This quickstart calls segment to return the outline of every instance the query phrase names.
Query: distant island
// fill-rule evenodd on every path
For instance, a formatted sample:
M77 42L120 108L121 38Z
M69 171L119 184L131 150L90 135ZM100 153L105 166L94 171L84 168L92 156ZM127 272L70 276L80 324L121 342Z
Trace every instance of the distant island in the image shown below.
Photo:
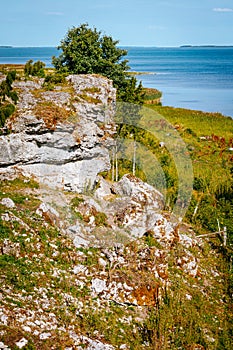
M181 45L180 48L194 48L198 47L203 48L210 48L208 47L212 48L214 47L218 48L229 47L233 47L233 45Z
M0 48L12 48L14 46L6 45L0 45Z

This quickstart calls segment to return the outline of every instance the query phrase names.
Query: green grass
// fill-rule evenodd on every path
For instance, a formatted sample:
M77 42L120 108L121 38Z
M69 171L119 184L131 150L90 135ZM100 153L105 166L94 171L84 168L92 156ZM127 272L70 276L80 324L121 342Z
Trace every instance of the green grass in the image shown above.
M146 104L149 103L159 103L162 96L161 90L160 92L159 90L152 88L144 88L142 92L144 94L143 99Z
M183 256L184 248L179 244L175 245L170 252L165 252L155 239L149 235L127 245L121 254L125 261L125 265L108 263L105 272L99 264L99 258L104 256L102 250L97 248L75 249L68 237L62 236L50 222L34 213L41 202L35 197L36 185L22 178L17 181L6 181L0 184L1 191L5 190L5 195L15 198L26 191L28 200L20 200L16 209L11 209L14 214L31 228L26 230L22 223L0 220L0 248L6 238L20 245L20 257L16 257L13 253L0 255L1 271L0 275L2 299L3 304L12 314L30 309L36 313L44 306L38 305L39 289L44 287L44 292L50 302L50 308L42 310L45 314L54 313L61 327L73 326L77 333L111 344L117 348L124 343L131 349L140 350L144 348L154 350L156 345L162 350L183 348L187 349L194 344L199 344L209 349L230 350L230 322L227 318L224 309L228 299L225 282L221 282L220 278L211 279L207 274L218 266L221 278L225 268L221 254L213 250L207 243L202 247L193 247L190 251L198 260L200 267L199 275L195 278L187 275L178 267L176 261ZM134 297L139 298L140 290L148 295L149 304L140 308L133 305L122 305L110 300L101 299L101 295L93 298L90 290L92 277L104 278L117 283L126 284L134 287ZM0 331L7 330L2 337L2 341L13 348L16 341L24 337L29 340L28 349L42 350L53 349L60 349L73 345L66 332L51 331L52 337L44 342L31 333L24 332L16 322L6 326L1 326ZM168 287L156 278L152 268L161 263L168 263L167 269L169 285ZM77 284L78 277L72 273L73 266L83 264L88 270L83 288ZM83 203L83 197L77 195L70 203L76 208ZM107 217L97 212L95 216L103 225ZM158 286L159 290L159 299L154 303L155 297L153 289ZM215 339L213 344L207 341L205 329L209 330L207 334ZM0 217L7 209L0 205ZM71 301L65 301L64 295L72 296ZM84 305L81 313L78 307L79 301ZM218 302L225 295L224 303ZM58 276L54 275L55 270L60 271ZM192 296L191 300L187 299L187 294ZM54 245L57 253L54 257ZM158 252L163 254L156 258Z
M211 135L213 134L224 137L228 140L232 138L233 132L233 119L230 117L225 117L219 113L208 113L200 111L169 107L157 106L150 106L153 110L164 118L173 125L179 125L182 129L188 128L192 130L198 137L203 136Z

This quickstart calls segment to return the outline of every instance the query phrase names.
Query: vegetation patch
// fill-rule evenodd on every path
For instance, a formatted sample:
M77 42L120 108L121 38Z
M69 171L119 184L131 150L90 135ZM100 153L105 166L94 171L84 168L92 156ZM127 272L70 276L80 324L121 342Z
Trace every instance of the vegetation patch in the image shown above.
M35 115L39 118L43 119L47 128L53 130L56 128L57 123L61 123L66 121L70 116L70 111L68 111L64 108L57 106L55 103L51 102L44 102L37 104L37 105L34 110Z
M83 102L83 101L94 104L100 104L101 102L101 100L97 97L92 96L84 92L80 93L74 98L78 100L78 102Z
M156 89L152 88L143 88L142 92L143 96L144 103L147 104L159 104L162 96L162 92Z
M89 94L100 93L101 91L101 89L99 87L93 86L91 87L87 87L82 90L83 93L91 93Z
M6 76L6 79L1 82L0 85L0 127L3 127L5 124L5 122L9 116L13 114L15 110L15 106L18 100L18 96L16 92L16 91L13 90L12 84L13 82L16 78L16 71L9 71Z

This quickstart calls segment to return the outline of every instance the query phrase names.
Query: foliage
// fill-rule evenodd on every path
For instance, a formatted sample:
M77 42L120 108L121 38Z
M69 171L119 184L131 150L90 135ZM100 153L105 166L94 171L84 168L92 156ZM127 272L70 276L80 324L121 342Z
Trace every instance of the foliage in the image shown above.
M218 231L218 221L221 229L226 225L228 236L228 244L233 244L233 165L232 167L233 156L229 148L232 147L233 122L232 118L225 117L218 113L207 113L199 111L168 107L163 107L155 104L148 107L155 111L156 119L154 121L151 114L143 113L140 124L149 125L153 126L158 122L158 128L163 126L159 124L158 116L159 116L175 127L186 144L188 154L192 160L194 174L193 191L192 199L186 215L186 219L195 226L197 230ZM166 196L169 200L171 207L176 199L176 194L178 187L178 180L175 165L170 154L165 147L161 149L159 146L159 141L151 134L147 131L134 126L122 125L119 131L122 138L129 138L132 133L137 141L144 145L155 154L163 171L166 178L167 194ZM151 184L157 186L156 179L150 176L146 176ZM155 166L150 171L156 173ZM196 211L194 216L195 207Z
M54 89L54 85L59 84L64 84L66 82L65 77L66 75L62 73L54 72L56 73L46 75L44 80L43 87L47 90L52 90Z
M78 207L79 205L80 204L84 202L84 199L81 197L75 196L77 197L72 198L71 203L71 207L74 208Z
M54 130L56 126L57 123L66 120L70 116L70 112L68 111L64 108L60 107L55 104L51 102L43 102L45 103L37 104L34 111L36 116L43 119L45 123L47 128Z
M107 215L105 213L101 212L96 212L94 218L95 216L95 222L96 226L107 226Z
M70 237L60 234L50 222L36 214L41 201L36 197L38 185L35 181L21 178L12 181L1 181L0 186L0 198L7 197L15 200L16 209L9 209L0 204L0 274L3 309L8 311L9 318L13 321L6 326L1 324L0 330L4 344L13 349L16 342L24 337L29 341L24 349L61 349L75 346L67 334L72 327L75 333L110 344L117 349L124 344L130 349L140 350L146 348L150 350L187 349L200 348L226 350L231 350L231 316L232 312L228 306L227 284L224 274L227 267L222 255L203 242L202 247L196 246L189 249L192 255L197 258L200 271L196 277L190 276L177 266L177 260L182 256L184 248L178 243L168 252L168 259L164 253L164 247L148 232L146 236L126 245L119 256L123 258L124 263L117 261L104 267L100 265L100 257L107 261L104 248L75 248ZM142 288L156 301L155 305L147 302L142 306L118 302L113 299L104 299L100 293L97 297L92 296L91 282L95 275L101 279L109 278L107 284L111 289L111 284L132 286ZM46 340L41 339L33 332L26 332L21 325L14 320L21 315L27 319L27 310L35 316L34 320L42 320L46 323L46 317L53 313L59 327L67 330L66 337L64 331L50 329L51 337ZM161 282L155 278L153 267L160 263L159 256L162 264L168 264L168 279ZM15 256L13 251L3 255L1 249L6 239L20 245L20 256ZM101 226L106 224L107 219L103 212L93 212L96 222ZM74 209L83 204L83 196L79 195L72 196L70 204ZM78 275L74 273L74 267L83 265L88 273ZM4 220L4 213L15 216L18 220ZM152 288L155 283L158 287L158 296ZM117 252L115 246L111 252ZM70 193L64 194L70 198ZM27 194L27 200L22 198Z
M127 60L122 58L127 55L127 51L117 47L118 41L107 35L102 35L102 33L95 28L91 29L87 24L82 24L78 27L74 27L69 30L68 31L64 39L62 40L58 49L62 50L62 53L57 57L52 57L52 62L57 71L61 72L77 74L100 74L113 80L113 83L117 90L118 99L122 101L137 103L142 103L142 86L140 83L137 87L137 82L136 78L128 76L126 72L130 68L127 64Z
M16 71L11 71L9 72L8 72L5 80L1 82L0 87L0 127L3 127L7 118L14 113L15 109L15 104L17 103L18 97L17 93L13 90L12 85L13 82L16 78Z
M160 92L159 90L152 88L143 88L143 90L142 90L144 95L143 97L144 103L146 103L155 104L160 103L160 99L162 96L161 90Z
M37 61L33 63L33 60L30 60L26 62L24 69L24 73L26 77L33 76L44 77L45 75L44 69L45 67L45 63L41 62L42 61Z

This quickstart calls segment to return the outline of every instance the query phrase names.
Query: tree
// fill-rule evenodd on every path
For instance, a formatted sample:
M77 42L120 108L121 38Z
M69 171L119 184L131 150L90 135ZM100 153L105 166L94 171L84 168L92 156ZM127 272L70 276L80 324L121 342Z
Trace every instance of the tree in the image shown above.
M127 65L128 60L122 58L127 55L127 51L116 46L120 42L109 36L104 35L95 28L89 28L87 22L86 24L82 24L78 27L74 27L70 29L58 47L58 49L63 51L58 57L53 57L52 62L56 70L60 72L76 74L99 74L107 77L113 80L114 87L116 87L118 100L140 104L143 102L142 93L142 84L137 85L137 81L134 77L130 77L127 72L131 68Z
M33 60L30 60L26 62L24 69L24 73L26 77L33 76L44 77L45 75L44 69L46 64L40 61L35 61L37 62L33 63Z
M15 111L15 104L17 103L18 97L16 91L13 91L12 84L13 82L16 78L16 71L12 71L8 72L5 80L1 82L0 87L0 127L3 127L7 118Z

